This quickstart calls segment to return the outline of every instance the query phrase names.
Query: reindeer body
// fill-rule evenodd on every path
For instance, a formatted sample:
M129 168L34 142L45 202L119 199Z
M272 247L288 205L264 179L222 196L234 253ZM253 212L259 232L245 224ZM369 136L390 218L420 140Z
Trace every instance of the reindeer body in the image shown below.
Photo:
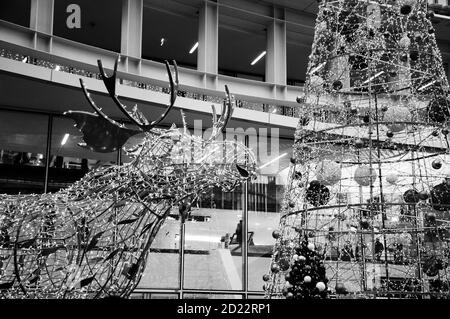
M200 138L179 132L175 127L156 137L149 134L134 161L122 166L112 166L91 171L79 181L67 188L53 194L36 195L0 196L0 225L2 235L0 245L1 270L0 281L0 292L4 297L45 298L95 298L115 295L126 297L131 293L138 283L144 271L150 247L157 233L173 206L184 204L191 205L199 194L215 186L220 186L226 191L230 191L245 178L236 164L249 160L249 154L243 145L235 142L213 142L202 148L200 153L191 154L190 150L205 143ZM248 171L252 171L254 160L251 156Z

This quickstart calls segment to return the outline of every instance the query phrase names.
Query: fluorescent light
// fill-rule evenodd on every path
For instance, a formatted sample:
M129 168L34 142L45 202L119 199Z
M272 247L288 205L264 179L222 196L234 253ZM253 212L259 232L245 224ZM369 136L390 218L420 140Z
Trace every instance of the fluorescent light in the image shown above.
M384 71L381 71L379 72L362 83L364 84L368 83L384 73Z
M197 48L199 44L199 42L196 42L191 49L190 48L189 54L192 54Z
M283 154L275 158L259 167L259 169L261 169L271 164L287 155L289 153L283 153Z
M424 90L426 88L432 85L437 81L435 80L432 81L426 84L419 88L418 87L418 91Z
M272 112L272 113L276 113L277 111L276 107Z
M66 144L70 134L66 133L63 138L61 142L61 146L65 145Z
M160 41L160 46L163 46L165 42L165 38L161 38Z
M28 59L28 57L24 57L22 61L23 63L27 63Z
M266 55L266 51L264 51L254 59L251 63L251 65L255 65L258 61Z
M60 68L62 68L58 65L55 66L55 71L60 71Z

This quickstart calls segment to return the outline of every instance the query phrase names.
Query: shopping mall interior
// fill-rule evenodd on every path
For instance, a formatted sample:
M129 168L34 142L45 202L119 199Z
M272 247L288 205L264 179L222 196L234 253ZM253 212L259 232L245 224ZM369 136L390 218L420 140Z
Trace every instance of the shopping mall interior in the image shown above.
M164 131L175 125L181 129L185 122L190 134L206 136L212 124L212 104L219 110L226 97L225 85L234 97L236 106L227 126L227 139L242 141L251 149L256 159L256 176L227 193L218 186L202 193L185 219L177 206L173 207L154 238L141 279L130 298L231 298L240 299L263 298L263 276L270 271L273 249L276 239L272 234L278 228L293 150L294 136L300 115L298 97L303 95L319 5L317 0L112 0L106 1L70 0L16 0L0 2L0 194L18 195L55 193L71 185L93 170L103 166L125 165L134 159L124 150L139 144L143 137L138 134L128 140L123 148L108 152L99 152L83 147L83 135L72 119L63 114L68 111L92 111L79 83L80 77L89 89L91 97L111 119L128 125L131 121L119 109L102 83L97 60L101 60L106 70L110 74L119 55L117 92L124 105L137 105L146 118L155 119L163 114L170 100L169 80L164 61L177 61L179 81L177 98L171 110L157 126ZM433 22L445 72L449 73L450 49L450 8L447 0L429 0L429 8L435 11ZM243 220L248 235L241 239L238 231Z

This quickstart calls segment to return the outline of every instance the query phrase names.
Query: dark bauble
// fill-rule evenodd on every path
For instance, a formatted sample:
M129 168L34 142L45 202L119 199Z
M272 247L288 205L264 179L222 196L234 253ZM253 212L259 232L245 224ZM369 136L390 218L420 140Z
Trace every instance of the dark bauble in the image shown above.
M406 15L410 14L412 10L412 9L411 5L405 4L401 6L400 10L401 14Z
M404 54L403 53L400 57L400 61L403 62L407 62L408 60L408 55Z
M432 132L432 136L436 137L439 136L439 131L435 130Z
M429 9L426 15L427 18L430 19L434 18L435 14L434 11L430 10Z
M442 128L442 134L444 135L448 135L449 134L449 130L444 128L443 130Z
M306 192L306 200L310 203L315 207L320 206L327 204L330 198L330 192L328 188L324 185L320 184L320 182L316 181L312 181L314 182L311 182L309 187Z
M364 141L361 139L357 139L355 142L355 147L358 148L363 148L365 145Z
M393 78L397 77L398 73L397 75L397 72L393 71L390 71L389 74L389 76Z
M419 57L419 52L416 50L412 50L410 53L410 59L413 61L417 61Z
M414 204L418 203L420 199L419 194L420 193L413 189L409 189L411 190L407 190L403 195L403 198L406 203L409 204Z
M363 118L363 122L365 123L369 123L370 121L370 116L368 115L364 115Z
M394 135L395 134L391 131L387 131L386 135L388 138L392 138Z
M424 262L423 269L427 276L432 277L438 275L440 267L439 263L436 257L432 256L427 258L426 258Z
M271 271L274 273L278 273L280 269L280 267L277 263L273 263L271 267Z
M279 266L282 271L284 271L288 270L290 266L290 262L288 258L284 257L282 258L278 261Z
M280 232L278 230L274 230L272 233L272 236L274 239L278 239L280 236Z
M291 201L290 200L289 205L290 208L294 208L295 206L295 202Z
M300 104L305 102L305 97L303 97L297 96L296 98L296 102Z
M433 159L432 166L433 168L437 170L441 168L442 166L442 161L439 159L435 159L434 161Z
M430 223L434 224L436 221L436 214L432 212L427 212L425 215L425 220L429 223Z
M420 200L426 200L430 197L429 196L428 192L424 191L420 191L422 192L419 192L419 196Z
M290 161L292 164L296 164L297 162L296 158L292 157L291 156Z
M436 97L430 101L430 102L427 107L427 110L429 118L434 122L440 123L444 123L450 116L449 108L450 106L450 101L446 98L445 98L441 96L440 97Z
M434 28L430 28L428 31L429 34L433 34L435 31L435 29Z
M268 274L264 274L263 277L263 281L267 281L266 282L270 280L270 275Z
M337 283L335 287L336 294L347 294L347 289L343 283Z
M364 229L368 229L370 227L370 223L366 220L361 220L360 223L361 228Z
M342 89L343 85L341 81L337 80L335 82L334 80L332 87L333 85L333 89L337 91Z
M293 178L297 180L300 180L302 177L302 173L297 171L294 173L294 174Z
M432 205L433 209L440 211L446 211L450 209L450 186L448 185L444 182L437 185L432 188L430 192L430 201Z

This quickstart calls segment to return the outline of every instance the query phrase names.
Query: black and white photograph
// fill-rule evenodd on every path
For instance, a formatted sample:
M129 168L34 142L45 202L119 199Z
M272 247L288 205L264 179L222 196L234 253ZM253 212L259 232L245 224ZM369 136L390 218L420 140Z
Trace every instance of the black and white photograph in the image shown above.
M423 304L450 299L450 74L450 0L1 0L0 5L0 299L22 305L40 300L87 301L157 305L167 314L202 317L243 316L275 317L298 305L315 305L317 312L327 302L336 305L410 301Z

